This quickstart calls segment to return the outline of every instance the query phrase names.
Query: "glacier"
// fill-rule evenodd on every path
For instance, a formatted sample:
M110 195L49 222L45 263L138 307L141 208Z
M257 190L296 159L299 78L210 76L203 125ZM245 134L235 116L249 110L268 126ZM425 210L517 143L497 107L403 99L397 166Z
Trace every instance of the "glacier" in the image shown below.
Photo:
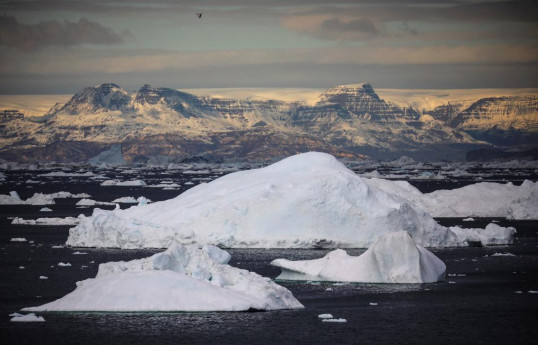
M383 234L366 252L357 257L349 256L343 249L338 249L327 254L322 258L313 260L291 261L284 259L277 259L271 262L271 265L281 268L283 272L275 279L286 280L298 280L379 283L431 283L444 280L446 273L446 265L432 253L424 248L417 245L408 233L404 231Z
M227 264L231 257L229 253L216 247L206 245L202 247L195 245L184 246L174 242L167 250L147 258L134 260L127 262L112 262L101 264L95 278L78 282L75 290L62 298L38 307L23 308L24 311L110 311L115 312L138 311L234 311L296 309L303 308L302 304L294 298L290 291L267 278L246 270L233 267Z
M229 248L365 248L371 246L380 235L388 232L407 231L419 245L427 247L466 246L469 239L465 230L457 231L440 225L427 213L403 195L378 187L375 181L359 177L331 155L317 152L310 152L289 157L267 167L233 173L194 187L175 198L146 205L135 206L127 209L108 211L95 208L92 216L84 218L77 226L71 229L66 244L75 247L160 248L168 248L175 240L185 244L194 243L208 244ZM485 233L496 242L511 242L515 230L499 227Z

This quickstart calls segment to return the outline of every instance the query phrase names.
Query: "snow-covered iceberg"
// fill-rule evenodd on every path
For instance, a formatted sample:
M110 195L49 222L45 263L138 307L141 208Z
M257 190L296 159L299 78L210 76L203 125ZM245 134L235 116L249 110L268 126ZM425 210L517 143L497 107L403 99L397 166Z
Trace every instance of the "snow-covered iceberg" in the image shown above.
M329 253L322 258L313 260L291 261L284 259L276 259L270 264L282 268L282 273L276 279L287 280L336 281L345 282L384 283L430 283L445 280L446 265L431 252L416 244L409 234L404 231L383 234L366 252L358 256L349 256L343 249L338 249Z
M424 194L406 181L390 181L382 179L372 178L369 183L379 189L402 196L420 208L434 217L506 217L510 219L538 219L538 182L526 180L519 186L509 183L504 184L487 182L482 182L451 190L439 190Z
M26 200L22 200L19 195L16 191L11 191L9 195L0 195L0 205L48 205L55 204L54 197L51 195L39 193L34 193L34 195Z
M458 246L465 245L466 238L439 224L429 215L404 196L379 187L368 179L359 177L331 155L312 152L290 157L264 168L237 172L197 186L172 199L122 210L107 211L95 209L92 216L85 219L77 226L71 229L67 243L72 246L133 248L152 247L166 248L173 242L210 244L222 247L295 248L308 247L345 247L368 248L383 233L407 230L418 244L428 247Z
M23 308L27 311L234 311L292 309L303 308L289 290L255 273L233 267L227 264L230 259L229 253L216 247L206 245L201 248L196 245L184 246L175 242L169 249L147 258L124 262L113 262L101 264L96 277L78 282L76 290L57 300L38 307Z

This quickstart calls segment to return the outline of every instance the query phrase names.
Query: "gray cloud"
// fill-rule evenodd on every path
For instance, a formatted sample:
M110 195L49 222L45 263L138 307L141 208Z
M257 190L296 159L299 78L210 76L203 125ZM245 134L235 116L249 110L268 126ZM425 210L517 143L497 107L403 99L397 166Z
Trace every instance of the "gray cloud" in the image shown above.
M353 32L366 35L370 35L374 36L380 33L379 31L371 20L367 18L361 18L345 22L340 20L339 18L333 17L335 18L328 19L322 22L321 29L326 30L332 32Z
M127 32L121 35L111 29L83 18L76 22L65 21L62 23L56 20L48 21L43 21L37 24L25 24L21 23L14 17L5 15L0 17L0 46L5 46L18 49L24 51L30 51L39 47L50 46L70 46L84 44L102 44L106 45L124 43L123 37L130 34Z

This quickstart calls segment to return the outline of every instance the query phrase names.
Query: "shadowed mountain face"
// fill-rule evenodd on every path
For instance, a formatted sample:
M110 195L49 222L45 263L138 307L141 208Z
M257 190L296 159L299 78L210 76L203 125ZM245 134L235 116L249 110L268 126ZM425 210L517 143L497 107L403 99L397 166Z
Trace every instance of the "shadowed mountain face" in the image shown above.
M96 87L88 87L76 94L64 106L56 105L42 118L5 115L0 123L0 157L11 160L38 161L48 160L77 161L92 157L112 144L121 144L126 161L132 161L137 157L147 159L177 160L193 156L219 157L230 160L253 160L262 161L306 151L325 151L337 156L355 159L368 155L378 158L396 158L404 154L421 159L465 159L465 150L489 146L484 141L492 131L509 131L512 139L535 135L537 130L537 97L511 97L485 98L465 107L461 104L451 103L424 112L425 116L415 109L399 107L380 98L369 84L345 85L331 88L322 93L314 106L298 102L242 100L198 96L168 88L154 88L146 84L135 93L130 93L115 84L103 84Z

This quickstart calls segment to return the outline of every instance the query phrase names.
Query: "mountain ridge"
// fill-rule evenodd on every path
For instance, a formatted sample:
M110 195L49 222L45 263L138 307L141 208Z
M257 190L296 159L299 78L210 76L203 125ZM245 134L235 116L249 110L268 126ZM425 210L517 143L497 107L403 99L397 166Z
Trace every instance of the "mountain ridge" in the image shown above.
M465 156L463 150L491 146L488 141L464 127L469 121L483 118L500 119L500 115L490 116L492 111L506 108L505 116L523 116L525 131L529 127L532 139L537 128L536 97L532 96L516 109L526 109L523 115L513 113L504 103L516 104L522 100L517 97L491 98L488 108L474 104L466 108L462 106L438 107L426 113L410 107L402 107L382 100L369 83L336 86L321 93L317 103L312 105L304 102L273 100L246 100L200 96L168 88L154 88L146 84L135 93L130 93L113 82L82 89L62 106L54 105L45 116L37 118L1 118L0 157L17 157L13 153L25 149L24 159L40 159L42 149L55 143L90 142L99 147L114 144L128 145L130 149L124 150L126 159L132 161L135 157L156 154L175 159L204 154L212 156L221 155L226 159L269 160L274 156L297 153L303 150L324 150L338 156L350 158L362 158L366 153L377 158L392 157L404 154L418 157L422 154L435 155L436 148L444 147L438 159ZM135 142L159 137L163 138L179 136L185 140L173 142L181 147L167 150L168 143L151 140L151 147L144 148ZM270 136L275 138L271 143L271 149L262 149ZM481 126L480 133L486 133L491 127ZM76 159L83 159L84 155L78 151ZM69 159L68 155L59 155L58 159ZM49 151L47 159L55 158ZM33 147L35 155L30 154Z

